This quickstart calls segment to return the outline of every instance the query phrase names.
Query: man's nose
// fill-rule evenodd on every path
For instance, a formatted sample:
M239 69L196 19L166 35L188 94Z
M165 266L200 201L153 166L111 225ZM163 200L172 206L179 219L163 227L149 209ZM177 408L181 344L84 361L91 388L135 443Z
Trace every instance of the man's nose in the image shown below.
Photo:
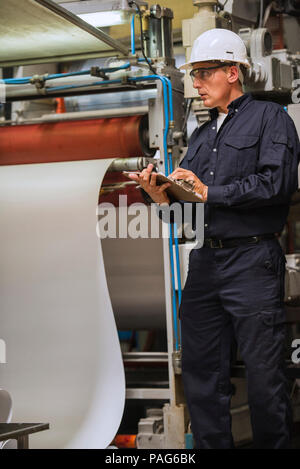
M200 87L199 80L198 79L194 79L193 84L193 88L198 89Z
M202 80L200 79L202 78L196 77L195 76L193 83L193 87L196 89L201 88L204 81Z

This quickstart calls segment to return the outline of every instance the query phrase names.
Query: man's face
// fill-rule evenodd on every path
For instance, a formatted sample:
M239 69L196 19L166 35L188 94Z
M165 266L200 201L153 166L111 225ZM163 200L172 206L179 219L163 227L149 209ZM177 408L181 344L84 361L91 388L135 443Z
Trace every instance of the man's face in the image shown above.
M220 68L207 70L205 73L205 67L209 68L214 66L215 64L211 62L198 62L193 64L193 70L203 68L204 70L199 73L197 73L193 83L193 87L198 90L198 92L205 106L209 108L217 107L223 103L230 90L230 85L227 78L227 74L225 73L228 69L228 67L224 67Z

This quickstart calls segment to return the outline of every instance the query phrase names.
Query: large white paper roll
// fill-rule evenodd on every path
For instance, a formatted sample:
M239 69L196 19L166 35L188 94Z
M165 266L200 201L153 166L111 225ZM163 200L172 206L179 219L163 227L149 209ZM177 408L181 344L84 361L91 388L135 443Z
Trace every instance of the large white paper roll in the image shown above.
M95 160L60 163L7 166L0 167L0 201L1 219L0 242L0 338L6 342L6 364L0 364L0 386L11 394L13 402L13 422L50 422L50 430L30 436L30 448L105 448L113 440L121 421L125 399L125 385L124 372L118 336L106 282L100 241L96 234L98 194L105 173L112 160Z

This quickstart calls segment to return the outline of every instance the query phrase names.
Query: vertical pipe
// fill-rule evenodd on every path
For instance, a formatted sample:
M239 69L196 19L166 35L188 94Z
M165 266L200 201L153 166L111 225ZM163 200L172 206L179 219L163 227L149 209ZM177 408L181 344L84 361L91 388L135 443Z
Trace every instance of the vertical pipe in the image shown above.
M131 25L131 51L132 55L135 55L136 52L135 47L135 15L132 16Z

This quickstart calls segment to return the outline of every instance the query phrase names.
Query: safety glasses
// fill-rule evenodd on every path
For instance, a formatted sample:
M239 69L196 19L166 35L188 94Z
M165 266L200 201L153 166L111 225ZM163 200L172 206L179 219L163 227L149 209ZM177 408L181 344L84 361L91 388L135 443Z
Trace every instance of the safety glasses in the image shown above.
M226 63L218 65L212 67L198 68L191 70L190 75L193 82L197 79L199 79L203 81L206 81L210 79L214 72L214 70L224 67L230 66L233 64L229 63Z

